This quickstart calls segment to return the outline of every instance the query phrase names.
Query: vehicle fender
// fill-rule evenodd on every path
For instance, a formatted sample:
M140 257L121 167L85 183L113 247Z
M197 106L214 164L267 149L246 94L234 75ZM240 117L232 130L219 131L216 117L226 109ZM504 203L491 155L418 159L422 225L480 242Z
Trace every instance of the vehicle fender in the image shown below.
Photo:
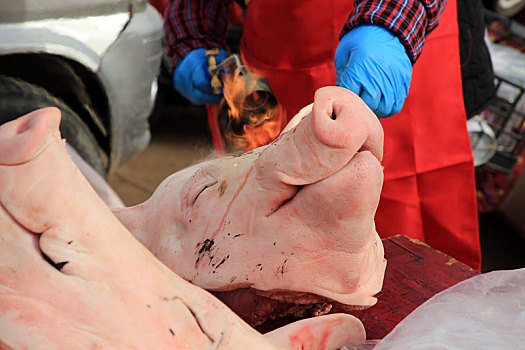
M107 50L115 41L129 20L130 16L129 12L120 12L115 14L77 18L66 18L50 19L17 23L0 24L0 55L23 53L45 53L58 55L80 63L95 72L99 70L101 58Z

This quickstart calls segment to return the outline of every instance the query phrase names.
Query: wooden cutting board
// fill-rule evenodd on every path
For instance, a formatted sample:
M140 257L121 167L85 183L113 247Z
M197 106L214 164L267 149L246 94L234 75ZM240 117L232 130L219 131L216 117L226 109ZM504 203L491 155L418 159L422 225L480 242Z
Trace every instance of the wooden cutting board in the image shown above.
M385 336L402 320L417 307L436 294L459 282L479 274L479 272L443 253L434 249L420 241L401 235L397 235L383 240L387 265L382 291L377 295L378 299L377 304L367 309L353 312L351 313L360 319L364 324L367 334L367 339L381 339Z

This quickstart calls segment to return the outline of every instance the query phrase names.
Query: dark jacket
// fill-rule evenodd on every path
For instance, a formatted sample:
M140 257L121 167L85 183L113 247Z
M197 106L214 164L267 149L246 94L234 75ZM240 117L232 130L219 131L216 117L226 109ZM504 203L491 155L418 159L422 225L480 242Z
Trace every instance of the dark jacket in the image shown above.
M495 93L494 76L490 55L484 40L484 33L485 27L483 9L483 1L479 0L458 0L458 16L461 70L463 85L463 90L467 119L482 111L486 106Z

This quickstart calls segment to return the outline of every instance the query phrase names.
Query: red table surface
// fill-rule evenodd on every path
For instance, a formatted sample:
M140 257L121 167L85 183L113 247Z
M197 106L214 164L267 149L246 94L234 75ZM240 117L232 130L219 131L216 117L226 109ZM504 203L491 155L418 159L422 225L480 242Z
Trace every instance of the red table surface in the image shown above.
M354 316L358 317L364 324L367 334L367 339L381 339L385 336L400 322L417 307L436 294L464 280L479 274L479 272L443 253L434 249L419 241L402 235L397 235L383 240L387 265L382 291L377 295L378 301L375 305L367 309L351 312Z

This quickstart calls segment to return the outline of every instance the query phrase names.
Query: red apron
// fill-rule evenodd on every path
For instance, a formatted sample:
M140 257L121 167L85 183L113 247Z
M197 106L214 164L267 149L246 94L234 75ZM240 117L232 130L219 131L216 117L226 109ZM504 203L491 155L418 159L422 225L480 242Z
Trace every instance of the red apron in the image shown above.
M422 55L414 67L410 92L401 113L393 117L381 120L385 134L385 154L383 164L385 168L385 180L376 217L376 228L381 237L403 234L420 240L479 270L481 262L474 179L474 170L463 102L460 68L456 0L449 0L440 18L440 24L427 40ZM312 102L314 93L320 86L335 85L335 71L333 60L340 30L353 6L353 0L334 0L330 1L304 0L300 2L277 0L251 0L247 9L241 48L246 64L267 78L278 100L290 118L301 108Z
M167 6L167 0L148 0L149 3L157 9L159 13L163 16L166 8Z

